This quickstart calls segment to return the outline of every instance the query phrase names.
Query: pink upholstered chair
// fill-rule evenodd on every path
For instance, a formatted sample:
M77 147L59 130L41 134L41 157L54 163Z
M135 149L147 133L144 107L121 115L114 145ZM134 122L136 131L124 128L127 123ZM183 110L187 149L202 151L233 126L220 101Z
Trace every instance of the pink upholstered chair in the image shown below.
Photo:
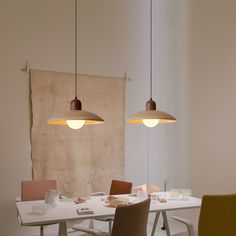
M46 192L51 189L57 189L57 184L56 180L36 180L34 181L22 181L21 184L21 201L41 200L43 200L45 199L45 192Z
M34 180L36 181L31 180L29 181L22 181L21 184L21 201L41 200L43 200L45 199L45 192L46 192L51 189L57 189L57 181L55 180ZM36 226L40 226L40 236L43 236L44 234L44 226L46 225L33 225Z

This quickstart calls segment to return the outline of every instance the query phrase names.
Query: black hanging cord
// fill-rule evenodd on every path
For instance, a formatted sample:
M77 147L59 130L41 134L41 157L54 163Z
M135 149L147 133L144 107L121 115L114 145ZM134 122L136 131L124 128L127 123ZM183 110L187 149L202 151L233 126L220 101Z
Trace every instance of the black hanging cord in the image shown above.
M75 0L75 79L74 77L75 83L75 96L77 99L77 0Z
M153 56L152 53L152 36L153 38L152 33L152 0L150 0L150 99L152 99L152 73L153 73L152 69L153 71L152 66L153 66L152 63Z

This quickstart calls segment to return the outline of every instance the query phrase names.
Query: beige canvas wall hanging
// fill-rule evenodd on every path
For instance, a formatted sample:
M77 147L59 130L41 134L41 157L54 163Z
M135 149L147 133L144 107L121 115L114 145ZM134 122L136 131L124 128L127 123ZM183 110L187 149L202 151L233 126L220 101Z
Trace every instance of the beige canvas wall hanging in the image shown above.
M88 110L104 117L105 123L101 125L91 126L86 126L78 130L73 130L66 126L53 126L47 124L47 120L55 114L60 112L69 110L70 101L73 99L74 89L74 74L39 71L33 70L30 72L31 88L32 110L32 127L31 131L32 147L32 162L34 179L57 179L62 193L68 196L86 196L88 193L96 191L108 191L111 179L122 179L124 176L124 145L125 107L125 79L83 75L78 78L78 97L81 101L83 106L83 110Z

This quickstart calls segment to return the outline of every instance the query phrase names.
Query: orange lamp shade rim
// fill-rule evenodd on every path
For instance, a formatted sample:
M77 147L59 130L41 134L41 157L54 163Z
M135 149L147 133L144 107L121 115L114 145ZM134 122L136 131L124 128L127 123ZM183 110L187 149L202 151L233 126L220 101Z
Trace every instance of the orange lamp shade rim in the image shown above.
M60 114L56 115L48 120L47 122L48 124L57 125L67 125L67 120L83 120L85 121L85 125L91 125L100 124L104 123L104 120L99 116L93 113L85 111L77 110L72 110L70 111L64 112Z
M158 119L159 121L159 123L172 123L176 122L176 118L169 114L165 112L158 110L147 110L143 111L136 113L129 118L127 119L127 123L135 123L133 124L143 123L143 120L146 119Z

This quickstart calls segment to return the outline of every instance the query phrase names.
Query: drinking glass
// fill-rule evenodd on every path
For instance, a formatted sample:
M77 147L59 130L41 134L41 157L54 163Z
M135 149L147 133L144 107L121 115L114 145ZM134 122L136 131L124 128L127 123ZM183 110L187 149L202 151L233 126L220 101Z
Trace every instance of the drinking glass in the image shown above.
M185 200L189 200L189 199L192 194L192 190L190 189L183 189L181 190L182 194L182 199Z
M138 190L137 195L138 200L142 200L148 197L148 193L144 191L139 191Z
M179 200L180 196L180 189L172 188L171 187L169 194L169 198L172 200Z
M158 200L158 194L151 194L151 199L153 204L156 204Z

